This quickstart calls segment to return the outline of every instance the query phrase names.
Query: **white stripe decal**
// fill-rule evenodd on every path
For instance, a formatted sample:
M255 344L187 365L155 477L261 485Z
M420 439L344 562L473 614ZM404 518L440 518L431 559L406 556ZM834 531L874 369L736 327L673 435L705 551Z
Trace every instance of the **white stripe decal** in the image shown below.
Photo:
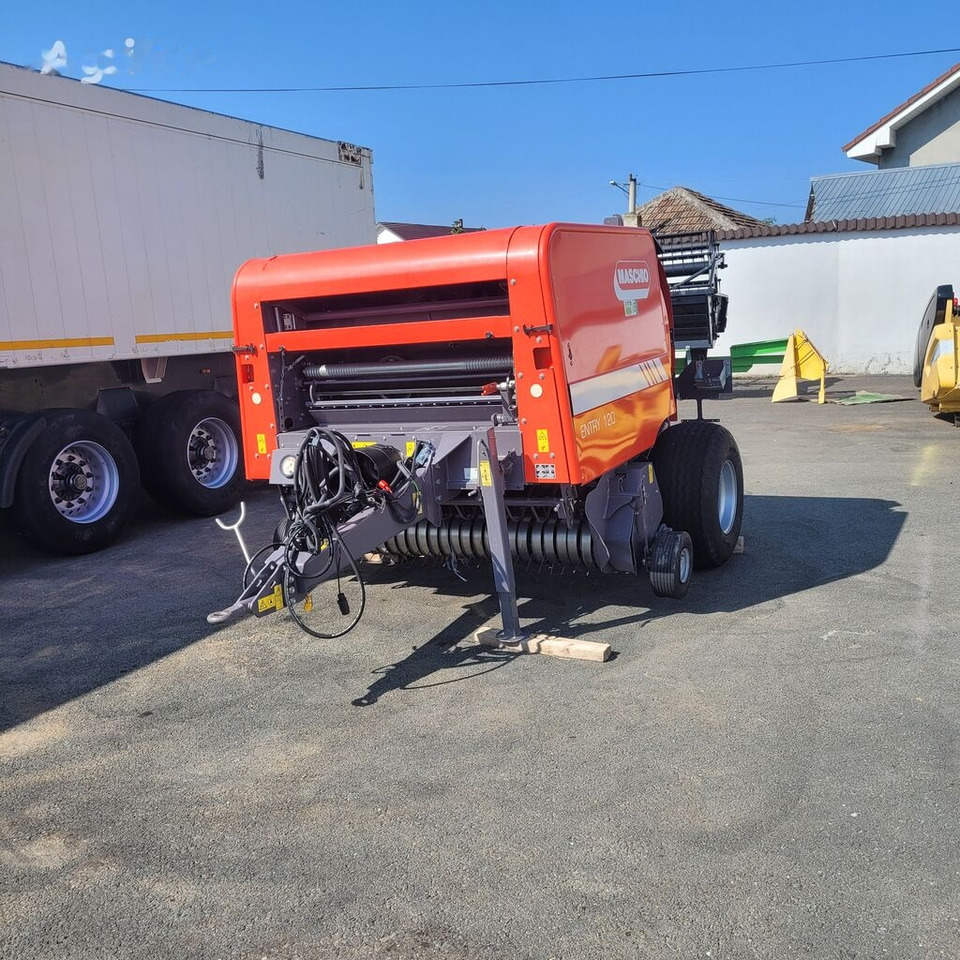
M657 359L652 361L646 361L587 379L570 385L572 411L575 416L602 405L620 399L668 380L669 376L662 362Z

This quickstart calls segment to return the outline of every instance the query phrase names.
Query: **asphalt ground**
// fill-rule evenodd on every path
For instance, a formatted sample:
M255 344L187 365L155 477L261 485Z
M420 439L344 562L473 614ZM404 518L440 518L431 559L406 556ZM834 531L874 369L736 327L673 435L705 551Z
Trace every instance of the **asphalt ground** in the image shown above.
M283 614L211 629L204 615L234 599L242 565L236 544L208 520L176 520L148 504L122 543L94 557L55 560L0 538L0 956L14 958L392 958L955 957L960 955L958 554L960 431L912 401L859 407L769 403L770 383L738 383L738 397L710 408L737 436L746 468L745 552L717 571L697 574L685 601L656 600L644 579L521 571L522 617L533 628L611 642L616 657L606 664L494 653L474 646L472 632L496 620L488 569L464 583L436 567L369 568L369 607L359 629L339 641L304 637ZM266 539L278 515L273 495L260 491L248 500L250 542ZM915 396L906 377L831 381L830 395L863 388Z

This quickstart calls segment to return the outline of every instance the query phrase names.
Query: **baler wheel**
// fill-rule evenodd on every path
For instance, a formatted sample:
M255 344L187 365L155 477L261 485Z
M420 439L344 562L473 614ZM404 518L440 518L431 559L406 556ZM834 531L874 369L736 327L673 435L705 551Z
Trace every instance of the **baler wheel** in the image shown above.
M663 501L664 523L675 529L688 531L693 544L695 565L698 570L721 566L731 555L740 535L743 509L743 473L741 457L734 437L721 425L705 420L690 420L677 424L659 435L652 457Z
M649 574L653 591L657 596L681 599L687 591L693 566L693 546L690 536L686 532L667 529L662 529L655 538L649 562Z

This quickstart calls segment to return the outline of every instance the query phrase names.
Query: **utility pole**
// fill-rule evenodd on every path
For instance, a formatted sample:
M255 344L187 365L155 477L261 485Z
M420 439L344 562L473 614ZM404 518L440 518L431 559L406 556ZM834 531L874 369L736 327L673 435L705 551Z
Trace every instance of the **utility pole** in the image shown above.
M641 217L637 210L636 197L636 193L638 182L636 176L631 172L628 177L627 189L628 209L623 218L625 226L637 227L641 226Z

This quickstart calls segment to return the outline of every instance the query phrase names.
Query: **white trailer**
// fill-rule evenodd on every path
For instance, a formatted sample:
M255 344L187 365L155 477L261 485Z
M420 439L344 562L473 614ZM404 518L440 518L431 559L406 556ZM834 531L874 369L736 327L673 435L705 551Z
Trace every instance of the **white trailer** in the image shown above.
M346 143L321 139L0 63L0 503L16 531L44 549L77 554L101 548L117 537L138 502L141 482L156 500L175 509L201 515L219 514L237 502L243 486L229 293L235 271L246 259L376 242L370 150Z

